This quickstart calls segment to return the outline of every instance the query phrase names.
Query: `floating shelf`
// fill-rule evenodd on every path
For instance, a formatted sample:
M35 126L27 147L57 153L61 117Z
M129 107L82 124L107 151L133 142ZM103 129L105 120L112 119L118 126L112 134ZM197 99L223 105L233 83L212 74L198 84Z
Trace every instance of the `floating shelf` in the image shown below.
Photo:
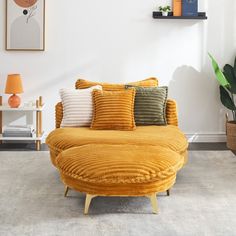
M169 12L168 16L162 16L162 13L160 12L153 12L153 18L156 19L179 19L194 20L206 20L207 18L206 13L204 12L198 12L198 16L173 16L173 12Z

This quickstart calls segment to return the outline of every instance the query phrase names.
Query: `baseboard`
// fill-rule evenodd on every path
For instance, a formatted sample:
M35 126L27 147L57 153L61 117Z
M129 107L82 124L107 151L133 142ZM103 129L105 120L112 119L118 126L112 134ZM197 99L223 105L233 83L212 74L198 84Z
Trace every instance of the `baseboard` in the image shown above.
M187 138L190 143L202 143L206 142L207 143L215 143L226 142L226 134L224 133L193 133L195 134L188 133L187 135L186 133Z
M226 142L226 134L224 133L187 133L186 135L189 142L192 143L222 143ZM45 143L46 138L48 135L49 134L45 134L44 136L44 140L43 138L42 143Z

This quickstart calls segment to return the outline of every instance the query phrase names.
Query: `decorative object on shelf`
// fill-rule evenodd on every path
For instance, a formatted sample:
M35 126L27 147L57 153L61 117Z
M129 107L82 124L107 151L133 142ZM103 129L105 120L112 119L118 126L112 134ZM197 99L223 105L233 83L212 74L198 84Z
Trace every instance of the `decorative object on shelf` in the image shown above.
M198 0L182 0L182 16L198 16Z
M159 7L159 11L162 12L162 16L168 16L168 14L171 10L171 7L168 5L163 7L161 6Z
M42 110L43 112L45 106L43 103L42 97L41 96L37 99L35 104L24 106L22 106L18 108L10 108L9 106L3 105L2 104L2 98L0 95L0 143L2 143L2 141L35 141L36 145L36 150L40 150L41 145L41 141L42 141L45 135L42 129ZM20 126L6 126L3 130L3 125L2 112L16 112L14 111L21 112L35 112L36 114L36 122L35 127L37 128L32 127L32 125Z
M182 0L173 0L173 16L182 16Z
M6 84L5 93L8 94L13 94L13 95L9 97L8 103L11 108L17 108L19 107L21 103L21 99L20 98L17 94L19 94L23 93L23 89L22 82L21 78L19 74L12 74L8 76Z
M198 16L173 16L173 12L169 12L168 16L163 17L161 12L153 12L153 18L156 19L170 19L187 20L206 20L207 18L206 13L204 12L198 12Z
M220 97L222 104L232 112L233 120L229 121L228 114L226 116L226 125L227 143L227 147L232 150L236 151L236 105L235 101L236 87L236 57L234 66L227 64L224 66L223 71L219 68L219 66L213 56L209 54L210 57L212 61L212 65L216 75L216 77L220 85Z
M6 50L25 51L45 51L45 0L29 0L25 1L21 0L6 0Z

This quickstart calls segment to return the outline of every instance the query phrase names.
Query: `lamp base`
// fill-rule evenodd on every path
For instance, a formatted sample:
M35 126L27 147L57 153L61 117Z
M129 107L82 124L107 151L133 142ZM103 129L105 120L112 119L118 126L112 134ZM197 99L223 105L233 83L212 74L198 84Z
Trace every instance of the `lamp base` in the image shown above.
M9 106L12 108L18 108L20 106L21 102L21 98L15 94L13 94L13 95L9 97L8 102Z

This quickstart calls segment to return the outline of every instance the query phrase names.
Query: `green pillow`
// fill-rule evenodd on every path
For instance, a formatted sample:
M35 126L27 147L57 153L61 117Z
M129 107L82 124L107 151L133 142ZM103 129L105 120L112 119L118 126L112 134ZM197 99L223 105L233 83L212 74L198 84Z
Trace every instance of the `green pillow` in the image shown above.
M135 107L134 111L135 115L135 119L136 125L167 125L166 116L166 105L168 93L168 87L164 86L165 87L149 87L151 88L133 86L129 85L126 85L126 88L134 87L136 90L135 103Z

